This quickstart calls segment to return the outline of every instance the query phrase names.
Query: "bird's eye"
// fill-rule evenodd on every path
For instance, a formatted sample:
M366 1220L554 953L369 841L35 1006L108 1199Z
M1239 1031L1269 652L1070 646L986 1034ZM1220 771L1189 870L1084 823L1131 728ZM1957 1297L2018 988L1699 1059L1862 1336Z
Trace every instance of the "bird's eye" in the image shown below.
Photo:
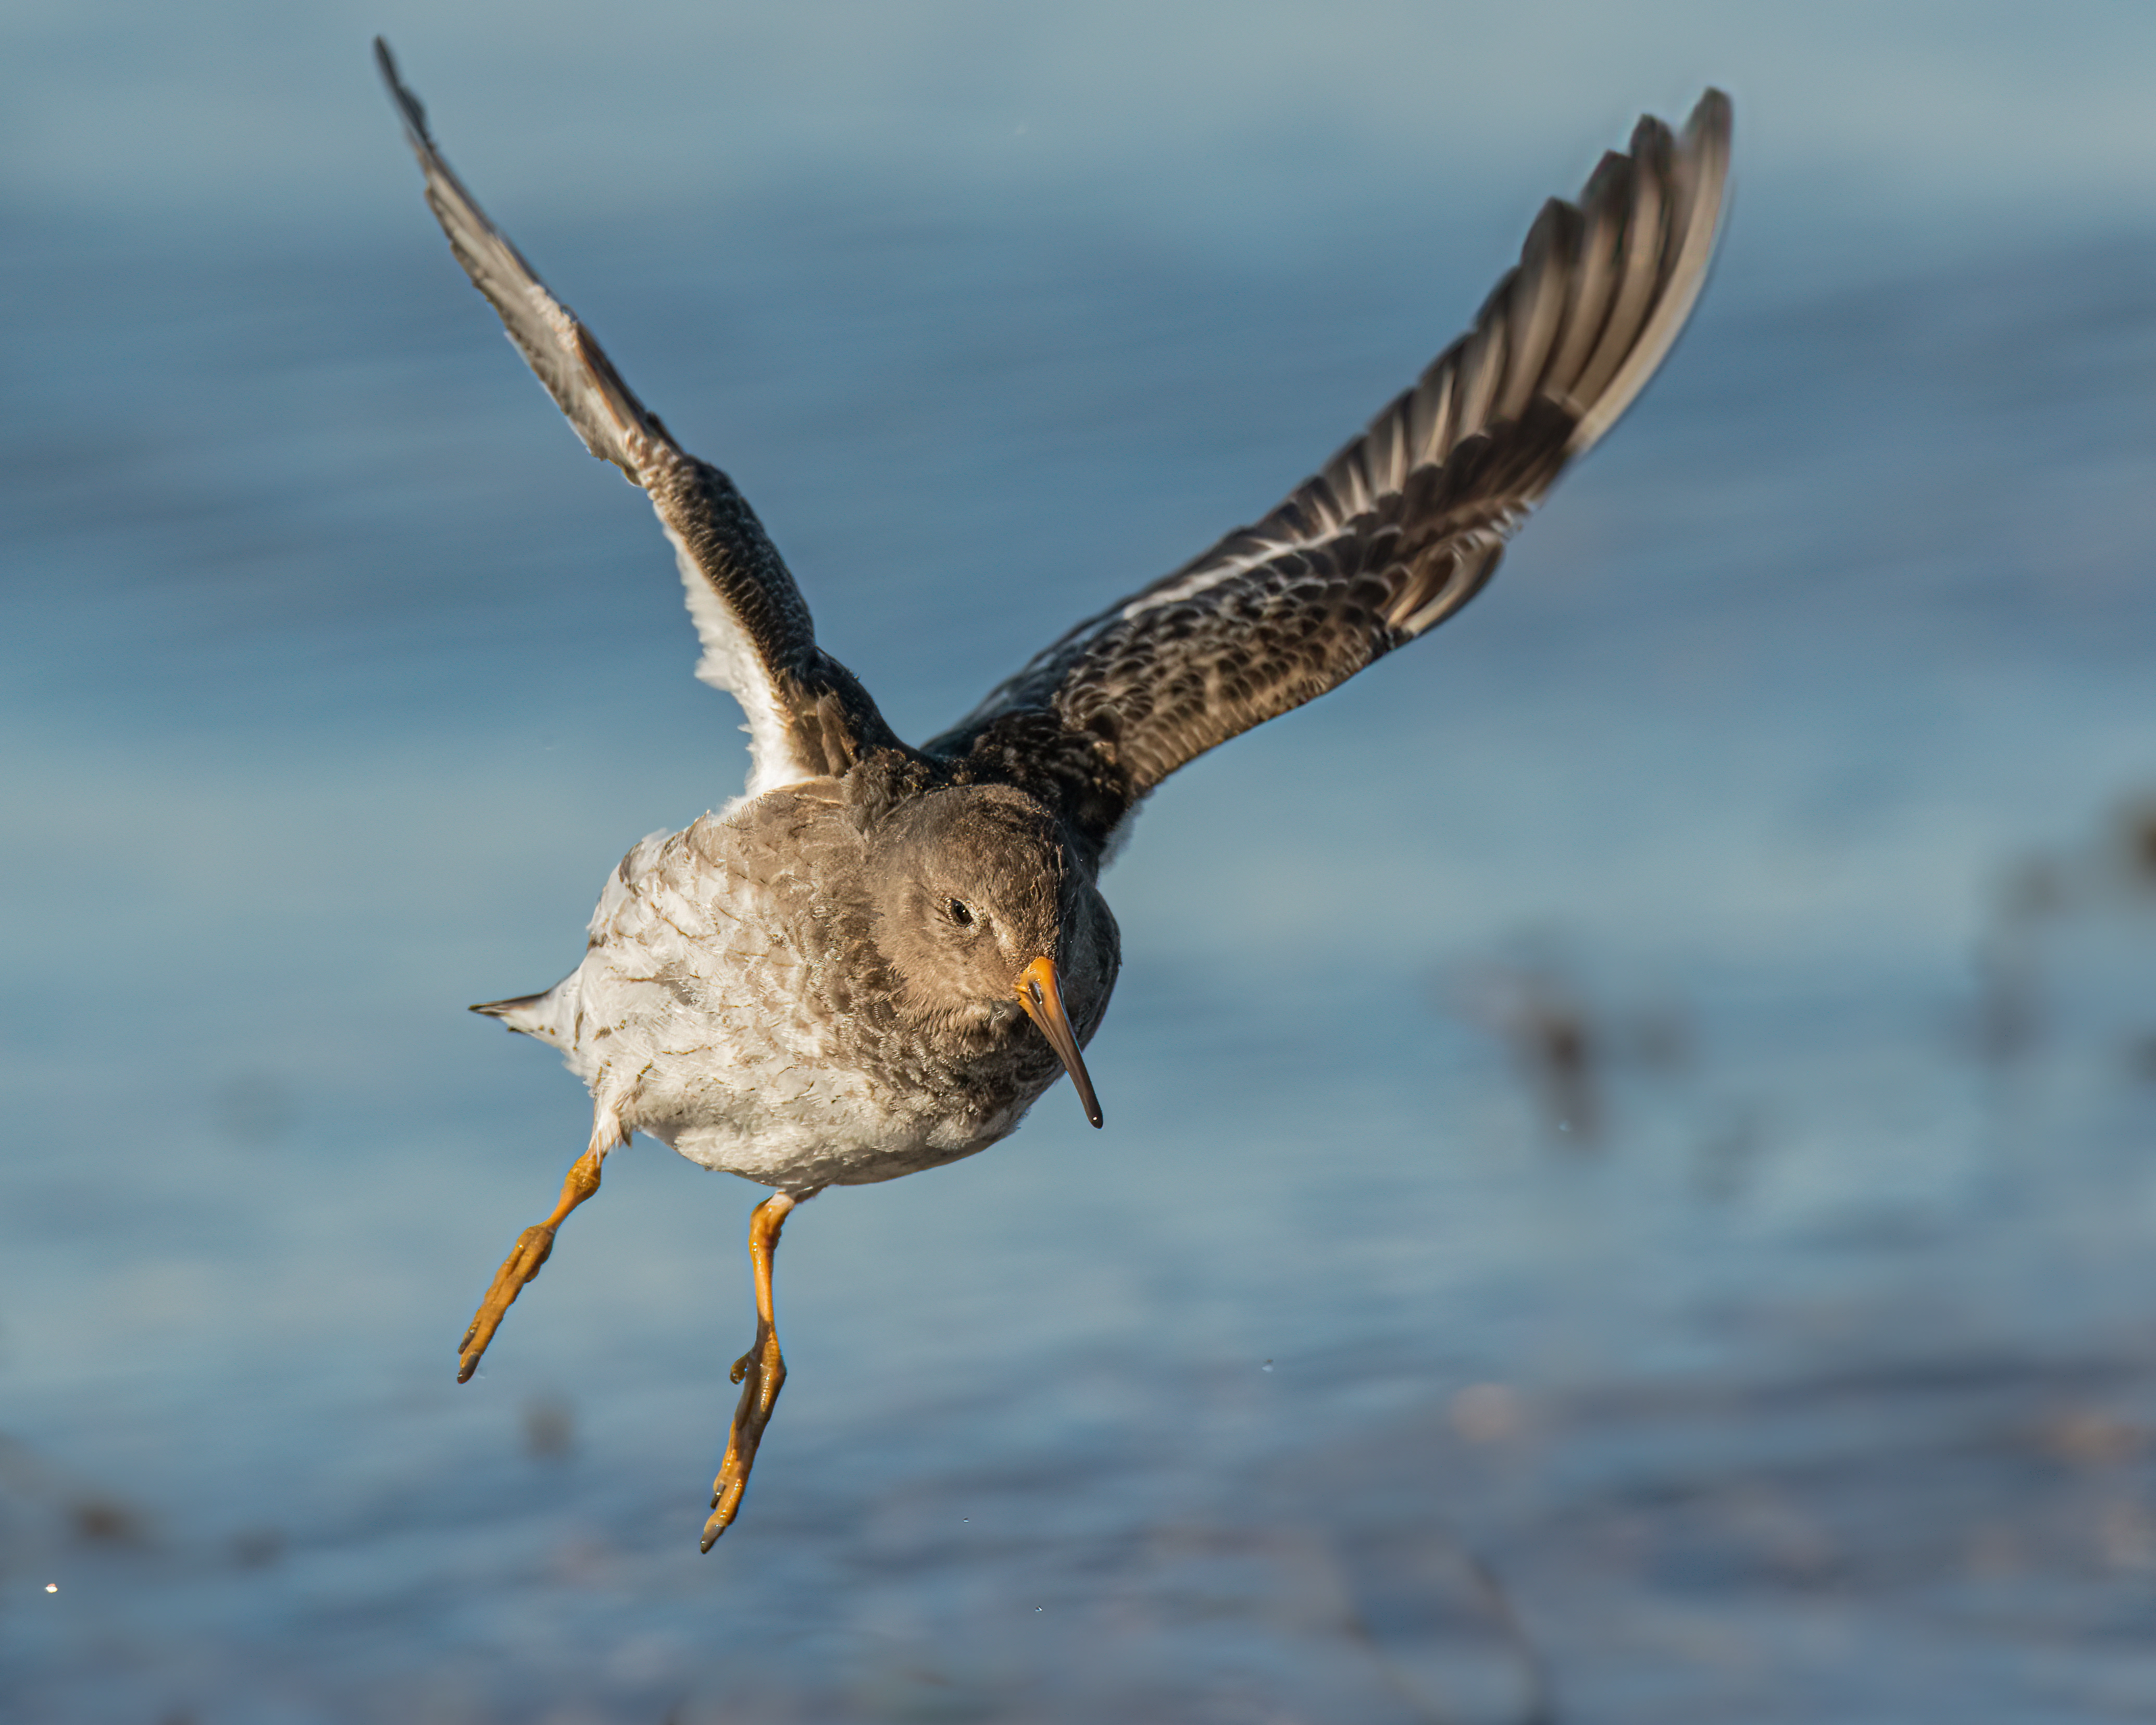
M974 920L973 913L968 906L961 900L952 898L947 901L947 908L949 915L954 922L963 927L971 926Z

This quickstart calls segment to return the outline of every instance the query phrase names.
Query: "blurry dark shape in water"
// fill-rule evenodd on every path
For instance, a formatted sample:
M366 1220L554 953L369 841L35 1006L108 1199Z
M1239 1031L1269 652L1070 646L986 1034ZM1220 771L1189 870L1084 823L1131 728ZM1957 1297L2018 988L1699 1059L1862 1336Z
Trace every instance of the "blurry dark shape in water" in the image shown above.
M1338 1543L1341 1568L1350 1597L1349 1629L1368 1649L1394 1690L1433 1725L1550 1725L1558 1717L1552 1684L1541 1654L1527 1635L1503 1584L1491 1566L1446 1530L1420 1526L1344 1536Z
M2123 802L2116 816L2116 845L2126 877L2133 886L2143 892L2156 893L2156 795L2141 793Z
M1977 978L1977 996L1971 1032L1976 1059L1986 1068L1996 1070L2015 1065L2031 1051L2039 1040L2041 1021L2036 969L2030 942L2017 931L1993 927L1980 937L1974 958Z
M2129 1041L2125 1050L2125 1063L2129 1072L2135 1079L2143 1082L2156 1083L2156 1031L2149 1031Z
M83 1543L141 1548L150 1543L147 1520L142 1512L117 1499L101 1494L75 1498L67 1507L68 1519L76 1538Z
M80 1543L143 1549L151 1543L150 1519L145 1512L58 1467L20 1440L0 1434L0 1489L61 1518L69 1533Z
M257 1150L274 1147L291 1134L297 1109L289 1087L276 1077L264 1072L237 1073L220 1085L213 1098L213 1117L222 1137L241 1147Z
M2039 948L2041 927L2066 910L2072 896L2061 867L2047 857L2035 856L2023 860L2009 871L1995 893L1991 916L1979 937L1974 956L1978 993L1970 1033L1977 1060L1989 1070L2000 1073L2025 1060L2042 1039L2043 1009Z
M2087 968L2092 933L2116 957L2124 953L2117 943L2156 895L2156 796L2140 793L2120 800L2101 835L2052 853L2034 852L2008 869L1994 894L1991 915L1979 936L1974 956L1978 986L1971 1033L1976 1058L1987 1068L2001 1072L2030 1059L2044 1042L2050 1019L2068 1020L2102 995L2100 979L2091 988ZM2138 1079L2156 1079L2156 1034L2136 1029L2126 1034L2124 1069ZM2077 979L2070 973L2078 957L2082 973Z
M1605 1101L1609 1073L1621 1065L1668 1074L1686 1067L1692 1055L1691 1029L1682 1011L1667 1004L1616 1011L1598 1009L1556 961L1490 963L1473 970L1450 988L1440 988L1440 1005L1504 1040L1553 1140L1581 1151L1597 1147L1609 1121Z
M522 1423L525 1449L528 1455L538 1460L554 1461L567 1456L574 1448L575 1420L573 1405L562 1397L547 1395L531 1398L524 1405Z
M241 1530L232 1537L229 1548L232 1562L241 1569L263 1568L282 1559L285 1548L285 1534L280 1527L267 1526Z
M2056 916L2069 907L2074 896L2064 871L2057 862L2041 855L2025 859L2010 873L2001 898L1999 914L2002 922L2014 927L2029 927Z
M1596 1147L1603 1125L1601 1069L1608 1050L1602 1029L1590 1020L1588 1009L1568 983L1542 968L1491 967L1471 977L1455 992L1460 1014L1504 1040L1553 1139L1584 1151Z
M1999 911L2002 922L2028 928L2073 913L2102 907L2107 901L2116 906L2121 898L2156 894L2156 793L2141 791L2120 798L2105 824L2106 829L2093 843L2085 840L2056 855L2037 852L2017 865L2010 875Z

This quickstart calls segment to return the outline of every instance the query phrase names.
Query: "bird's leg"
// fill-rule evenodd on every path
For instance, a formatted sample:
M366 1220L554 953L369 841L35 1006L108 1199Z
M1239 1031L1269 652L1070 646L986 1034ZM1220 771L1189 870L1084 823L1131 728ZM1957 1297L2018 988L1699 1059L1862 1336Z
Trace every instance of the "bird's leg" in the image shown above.
M556 1208L544 1221L525 1230L495 1278L459 1347L459 1382L467 1381L475 1372L504 1314L526 1283L535 1277L552 1252L556 1230L573 1209L599 1190L603 1153L595 1147L580 1158L569 1172Z
M750 1241L758 1322L752 1348L732 1365L731 1380L742 1385L721 1466L715 1481L712 1510L701 1535L701 1548L706 1553L735 1518L761 1440L788 1373L776 1333L773 1289L773 1262L783 1220L799 1200L779 1192L757 1206L751 1217Z

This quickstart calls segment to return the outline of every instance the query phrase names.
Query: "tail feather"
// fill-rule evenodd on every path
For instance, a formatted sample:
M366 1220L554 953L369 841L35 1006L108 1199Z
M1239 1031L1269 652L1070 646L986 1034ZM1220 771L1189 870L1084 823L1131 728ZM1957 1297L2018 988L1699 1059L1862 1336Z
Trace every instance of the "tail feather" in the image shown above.
M471 1005L470 1011L501 1019L508 1029L519 1033L543 1036L548 1026L543 1009L554 991L551 989L526 996Z

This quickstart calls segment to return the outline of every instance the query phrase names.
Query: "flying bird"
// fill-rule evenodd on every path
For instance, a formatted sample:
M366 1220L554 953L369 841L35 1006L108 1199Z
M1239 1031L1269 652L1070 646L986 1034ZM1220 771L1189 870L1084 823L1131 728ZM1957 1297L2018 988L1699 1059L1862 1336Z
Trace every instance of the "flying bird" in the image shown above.
M875 1183L976 1153L1008 1135L1057 1077L1067 1075L1091 1124L1103 1120L1082 1051L1105 1017L1121 959L1118 929L1097 886L1102 862L1139 803L1178 768L1239 733L1313 699L1454 614L1488 583L1510 537L1568 465L1611 428L1668 354L1703 285L1722 209L1732 118L1727 98L1710 89L1678 136L1650 116L1594 170L1576 203L1551 199L1470 329L1272 513L1069 630L943 733L916 747L894 734L862 683L818 644L808 606L754 512L725 473L682 448L450 171L384 42L375 54L451 249L586 447L647 494L674 551L702 650L696 676L737 697L747 716L752 768L742 797L631 849L603 886L578 966L550 989L472 1009L556 1047L593 1095L593 1130L550 1215L521 1235L459 1344L459 1381L470 1379L509 1306L545 1263L565 1217L598 1190L605 1157L642 1131L692 1161L772 1188L749 1223L757 1329L731 1374L742 1389L701 1543L706 1552L734 1519L787 1371L775 1327L772 1259L790 1211L828 1186Z

